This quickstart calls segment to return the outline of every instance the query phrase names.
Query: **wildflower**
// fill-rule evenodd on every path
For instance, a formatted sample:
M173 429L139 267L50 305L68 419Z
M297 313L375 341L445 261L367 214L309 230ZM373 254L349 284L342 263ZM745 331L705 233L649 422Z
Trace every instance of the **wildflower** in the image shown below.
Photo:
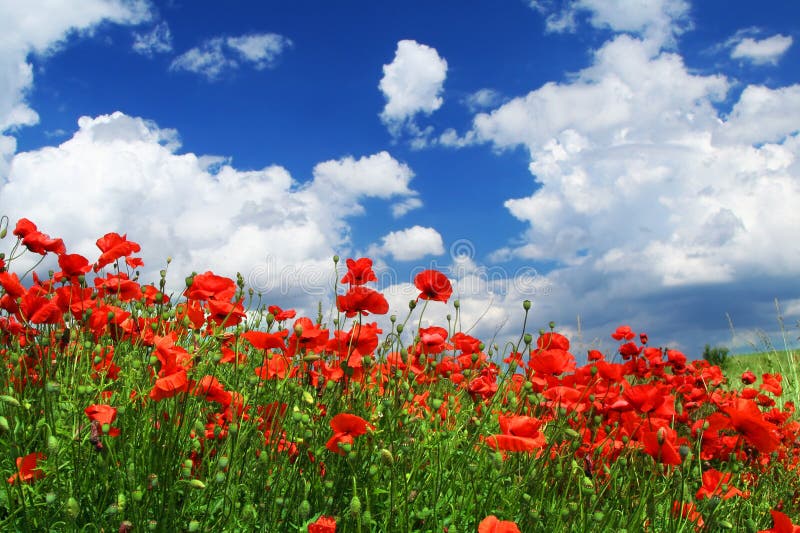
M618 327L615 332L611 334L612 338L618 341L623 340L629 341L633 339L636 335L631 329L631 327L627 325L623 325Z
M102 427L104 426L108 427L113 423L117 415L117 409L111 406L99 404L101 405L91 405L84 410L85 413L90 420L98 423L101 429L99 434L103 434ZM119 428L111 428L106 432L110 436L118 436L120 432Z
M421 291L418 297L425 300L435 300L447 303L453 291L450 281L445 275L438 271L429 269L421 272L415 276L414 283L416 287Z
M191 284L184 293L187 299L192 300L207 300L211 299L223 301L228 301L234 296L236 289L235 282L231 279L226 277L215 275L210 270L202 274L198 274L193 277Z
M285 352L287 348L284 341L288 333L285 329L276 333L269 333L251 330L243 334L242 337L250 343L254 347L261 350L279 349Z
M343 455L344 451L338 446L342 443L351 444L354 437L362 435L366 433L368 428L375 428L365 420L358 416L346 413L339 413L329 423L335 434L327 441L326 446L330 451Z
M186 370L182 368L174 373L157 379L155 385L148 395L152 400L157 401L174 396L181 392L186 392L190 389Z
M288 319L295 318L296 314L296 311L291 309L289 310L284 310L276 305L272 305L268 307L269 314L270 312L273 316L276 321L281 322Z
M757 379L755 375L752 371L748 370L742 374L741 379L744 384L747 385L753 384Z
M490 515L481 521L478 527L478 533L521 533L519 528L513 521L501 521L495 515Z
M35 452L22 457L17 457L16 459L17 473L11 476L7 480L9 484L13 484L18 480L24 482L31 482L35 480L43 478L45 476L44 472L37 467L38 462L47 458L43 453Z
M38 230L36 225L28 219L23 218L18 221L13 234L22 239L22 244L27 247L30 251L44 256L48 252L53 252L60 255L66 252L65 246L61 238L53 239Z
M452 349L452 346L446 342L448 335L447 330L441 327L436 326L432 326L427 328L421 328L419 331L420 340L415 350L421 353L428 354L437 354L447 349Z
M340 281L342 283L348 283L353 286L363 285L364 284L371 281L377 281L377 277L372 269L372 260L368 258L360 258L356 260L347 259L346 263L348 271Z
M58 261L59 266L62 270L61 274L65 277L70 278L76 277L88 273L91 269L88 259L79 254L64 254L59 256ZM60 278L57 274L55 278Z
M121 236L117 233L111 232L96 241L96 245L100 249L102 253L95 264L94 270L97 271L120 258L128 256L135 252L139 252L141 248L139 244L128 240L126 235Z
M770 512L773 518L773 527L769 529L759 531L759 533L800 533L800 525L795 525L788 516L779 511L771 510Z
M714 496L718 496L724 500L730 499L735 496L743 496L742 491L730 485L732 473L723 473L713 468L705 471L702 475L702 485L694 497L698 500Z
M345 312L347 317L352 317L358 314L366 315L370 313L377 314L386 314L389 309L388 303L382 294L374 290L358 285L351 287L347 294L337 296L337 307L341 312Z
M336 522L335 518L328 516L323 516L319 517L316 521L308 525L308 533L335 533L336 529Z

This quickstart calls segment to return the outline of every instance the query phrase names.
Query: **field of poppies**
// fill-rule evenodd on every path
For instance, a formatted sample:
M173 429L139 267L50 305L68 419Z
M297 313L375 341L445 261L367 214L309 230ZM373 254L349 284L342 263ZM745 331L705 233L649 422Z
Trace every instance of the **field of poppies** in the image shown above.
M5 216L0 224L4 254L0 255L0 475L0 531L215 531L368 532L704 531L799 532L800 511L800 428L793 403L784 399L784 388L799 389L778 373L725 375L719 367L652 344L645 334L622 325L610 334L619 346L613 353L588 352L588 364L578 365L567 340L554 326L527 325L530 302L519 302L528 329L503 346L488 345L448 324L420 327L427 306L449 306L456 318L460 309L447 276L435 270L422 271L414 280L420 296L405 309L392 311L383 295L369 285L377 281L369 258L334 260L338 280L334 316L299 317L233 279L207 272L188 276L182 293L165 295L167 272L150 284L138 278L140 245L112 232L98 239L96 259L68 253L63 240L50 237L25 218L12 227ZM51 256L59 268L48 275L13 270L23 254ZM380 329L372 317L391 313L391 329Z

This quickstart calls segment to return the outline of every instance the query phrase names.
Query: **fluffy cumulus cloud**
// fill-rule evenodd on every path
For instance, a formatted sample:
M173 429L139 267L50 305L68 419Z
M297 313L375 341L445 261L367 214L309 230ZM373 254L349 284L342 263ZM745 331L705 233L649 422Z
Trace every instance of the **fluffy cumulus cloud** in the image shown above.
M444 253L444 249L442 237L434 228L416 225L407 229L391 232L382 238L382 244L371 251L375 255L389 254L395 261L409 261L421 259L430 255L438 256Z
M36 124L39 119L38 115L28 104L26 98L33 85L34 78L32 66L28 59L30 54L47 55L56 52L72 34L91 32L99 23L106 22L133 25L149 20L152 16L148 3L143 0L87 0L81 3L81 10L67 3L55 3L42 0L31 0L24 2L0 2L0 9L0 74L0 178L6 175L10 158L16 150L16 140L8 133L20 127ZM45 17L33 15L48 13Z
M347 217L362 211L361 201L369 197L391 200L416 194L409 187L412 171L385 152L357 159L349 157L316 165L313 178L305 183L297 182L285 168L276 165L244 172L216 158L180 152L176 131L159 128L155 123L118 113L80 119L78 131L61 145L15 154L8 179L0 184L0 211L14 219L25 216L35 221L45 232L64 238L70 250L94 260L99 254L94 244L99 232L124 232L142 245L147 267L142 279L153 280L169 255L173 258L170 268L179 282L188 272L211 269L227 276L240 271L251 286L276 298L292 296L295 302L311 303L328 296L328 278L332 273L331 257L336 251L346 253L349 245Z
M800 85L772 88L756 85L746 86L727 114L718 111L735 81L720 75L694 73L675 52L654 51L647 39L619 34L596 51L592 63L565 83L549 83L474 118L473 129L459 139L464 142L486 142L498 149L525 147L530 155L530 170L536 181L531 195L505 201L510 214L529 225L519 244L495 251L494 258L558 262L548 276L556 305L552 317L570 319L579 313L598 319L616 305L648 324L660 323L665 328L685 323L692 307L709 309L708 295L716 286L738 294L750 287L749 300L714 295L731 307L713 306L723 330L725 310L750 315L740 302L800 296L797 282L786 283L797 275L797 248L793 234L800 221L795 205L800 205ZM647 299L676 309L660 317L641 303Z
M554 32L575 31L578 26L578 19L582 16L588 16L589 23L596 28L609 29L615 32L627 32L645 38L647 42L657 46L673 43L676 36L685 31L689 25L689 4L683 0L530 0L531 6L546 16L546 28Z
M777 64L782 55L790 48L793 42L793 37L780 34L775 35L759 40L749 37L741 37L737 38L731 44L732 48L730 54L731 58L745 60L758 65L770 64L774 65Z
M199 74L211 81L217 80L224 72L236 69L243 65L249 65L258 70L272 67L285 49L292 46L292 41L284 36L272 33L245 34L237 37L216 37L206 40L202 44L183 53L172 62L170 69L178 71L182 70Z
M447 72L447 62L438 53L436 49L412 40L402 40L398 42L393 62L383 66L383 77L378 85L387 100L380 117L394 135L399 135L405 126L416 137L423 137L426 130L421 130L413 120L418 113L430 114L440 108L443 102L442 91Z

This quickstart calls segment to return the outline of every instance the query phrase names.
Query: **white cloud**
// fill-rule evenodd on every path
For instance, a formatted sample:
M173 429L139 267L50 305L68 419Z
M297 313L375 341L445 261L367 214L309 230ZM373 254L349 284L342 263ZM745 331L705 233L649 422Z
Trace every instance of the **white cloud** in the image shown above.
M133 50L138 53L150 57L162 53L168 53L172 51L172 37L170 29L167 23L162 21L148 32L144 33L134 32L134 37Z
M277 59L285 49L292 46L292 41L284 36L272 33L242 35L238 37L217 37L206 40L200 46L190 49L176 58L170 66L170 70L183 70L196 73L205 76L210 82L219 78L224 71L238 69L243 63L251 65L258 70L272 67Z
M643 38L657 48L666 45L674 45L674 38L685 31L689 26L689 4L684 0L577 0L558 3L547 0L531 0L531 7L546 15L546 26L548 31L555 32L576 31L577 27L576 17L587 13L591 25L598 28L634 34Z
M27 96L33 87L34 80L32 67L28 60L29 54L34 53L44 56L55 53L71 35L91 32L96 26L105 21L119 24L134 25L149 20L151 16L149 4L143 0L85 0L79 9L68 3L51 2L44 0L32 0L24 2L0 2L0 104L0 179L6 175L10 159L16 149L16 140L10 136L2 135L18 128L38 123L38 114L27 104Z
M407 213L412 210L422 207L423 203L419 198L415 197L409 197L396 203L392 206L392 214L394 218L399 218Z
M447 71L447 63L434 48L411 40L400 40L397 45L395 56L392 62L383 66L383 77L380 82L379 87L386 99L386 104L380 116L382 120L394 135L399 135L405 125L409 125L414 130L419 131L414 122L414 117L419 113L430 114L440 108L443 102L441 95Z
M758 65L769 64L773 65L777 64L782 55L789 49L793 42L793 37L777 34L770 37L760 40L749 37L744 37L737 40L732 45L731 58L736 59L743 59Z
M554 291L550 310L557 321L580 315L593 317L593 328L609 313L620 316L616 304L630 310L630 316L653 328L680 322L676 317L663 318L648 310L645 300L660 301L686 315L711 305L706 293L716 286L742 301L713 294L732 308L718 310L723 333L726 328L724 312L741 305L746 290L751 301L788 294L786 280L798 275L795 228L800 227L800 215L794 206L800 205L800 85L774 88L746 86L726 117L715 106L726 97L731 82L724 76L692 73L676 53L656 53L647 41L623 35L610 40L595 53L592 63L566 83L548 83L489 112L475 115L472 129L461 138L490 143L498 150L520 146L527 148L535 184L530 196L508 199L504 204L513 216L529 225L519 244L502 246L490 256L500 261L512 258L558 262L547 276ZM756 277L761 285L758 295L751 287Z
M500 102L502 96L495 90L487 88L483 88L471 94L465 99L465 103L469 109L473 112L497 106Z
M301 186L282 166L274 165L251 171L241 171L216 158L178 152L177 133L145 120L118 113L80 119L78 132L61 144L15 155L7 182L0 183L0 210L14 220L25 215L51 235L62 237L70 250L94 260L99 255L93 241L106 232L117 231L142 245L146 266L143 279L153 281L167 256L173 256L171 281L179 286L186 273L211 269L227 276L241 271L252 287L272 293L274 299L286 294L306 303L328 298L333 252L346 253L350 245L348 217L363 211L360 201L369 197L390 201L417 194L407 186L414 172L384 152L356 160L351 157L317 164L312 181Z
M375 251L384 254L389 253L396 261L410 261L420 259L429 255L440 255L444 253L443 241L441 235L433 228L416 225L410 228L392 232L382 237L382 245Z
M229 47L237 51L243 60L247 61L253 64L256 69L263 69L271 65L282 52L286 48L292 46L292 41L285 37L274 33L269 33L265 34L254 34L228 38L226 42Z

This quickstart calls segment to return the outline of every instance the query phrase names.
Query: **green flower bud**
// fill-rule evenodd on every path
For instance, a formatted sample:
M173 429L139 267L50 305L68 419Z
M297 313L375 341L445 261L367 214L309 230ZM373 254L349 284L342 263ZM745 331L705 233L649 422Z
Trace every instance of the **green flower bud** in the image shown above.
M361 503L359 497L355 494L350 501L349 512L351 516L355 518L361 515Z
M202 490L206 488L206 486L201 480L197 479L192 479L189 481L189 485L193 488L197 489Z
M80 507L78 501L74 497L70 497L67 501L65 509L68 516L74 520L79 515L80 511Z

